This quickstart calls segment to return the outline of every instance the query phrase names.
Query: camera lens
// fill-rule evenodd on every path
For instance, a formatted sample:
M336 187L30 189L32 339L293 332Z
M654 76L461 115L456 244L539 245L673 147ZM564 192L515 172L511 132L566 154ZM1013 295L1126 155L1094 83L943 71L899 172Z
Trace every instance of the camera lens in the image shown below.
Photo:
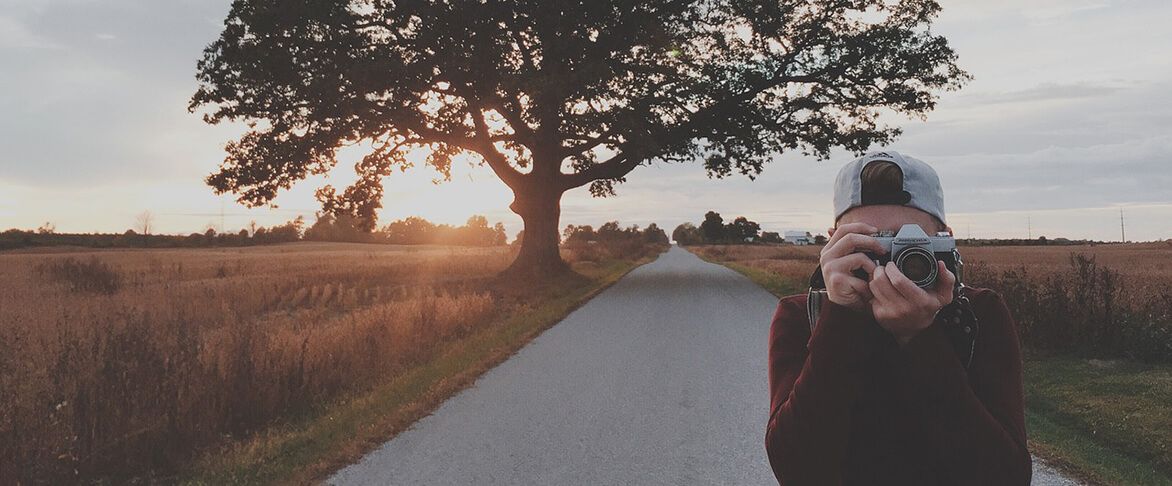
M902 273L920 287L931 287L935 281L937 272L936 261L934 255L920 247L913 247L905 250L896 258L896 265Z

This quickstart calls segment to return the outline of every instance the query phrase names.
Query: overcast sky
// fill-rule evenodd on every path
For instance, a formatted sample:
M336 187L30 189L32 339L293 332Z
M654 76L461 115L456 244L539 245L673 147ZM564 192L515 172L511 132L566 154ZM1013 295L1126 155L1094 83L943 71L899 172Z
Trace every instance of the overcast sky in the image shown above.
M921 158L936 167L944 184L946 217L959 237L1061 237L1118 240L1121 208L1130 240L1172 239L1172 129L1172 31L1165 25L1172 16L1172 1L995 0L942 2L944 10L932 29L946 35L974 80L960 91L944 93L927 120L893 119L906 133L888 148ZM326 181L340 187L352 179L351 161L342 161L331 179L310 179L277 199L278 209L246 209L228 196L215 196L202 180L223 160L223 144L241 133L241 127L207 125L185 108L195 88L195 67L204 47L218 36L230 2L226 0L0 0L0 228L33 228L50 221L62 232L120 232L133 226L136 215L147 209L156 214L156 232L185 234L214 226L236 231L253 219L263 225L279 224L301 213L313 220L313 190ZM623 225L657 223L668 231L684 221L699 222L708 209L719 211L727 220L743 215L761 223L764 230L824 232L831 222L831 184L839 167L853 157L843 151L827 162L785 153L752 182L741 174L710 180L699 163L638 167L612 198L592 199L585 187L566 193L561 224L592 224L616 219ZM505 223L511 239L522 226L521 219L506 208L512 195L488 168L455 167L452 181L437 185L422 165L389 177L380 224L417 214L439 223L461 224L474 213Z

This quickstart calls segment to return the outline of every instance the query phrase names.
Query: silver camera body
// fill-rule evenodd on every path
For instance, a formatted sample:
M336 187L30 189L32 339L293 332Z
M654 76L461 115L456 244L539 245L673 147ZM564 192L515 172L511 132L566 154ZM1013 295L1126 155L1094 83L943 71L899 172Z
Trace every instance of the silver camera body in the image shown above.
M953 237L946 232L940 232L931 237L917 224L904 224L898 232L884 231L871 234L888 251L880 256L870 252L863 252L878 265L884 265L889 261L894 261L897 268L918 286L925 289L935 287L938 276L936 261L941 260L956 277L958 286L962 281L963 263Z

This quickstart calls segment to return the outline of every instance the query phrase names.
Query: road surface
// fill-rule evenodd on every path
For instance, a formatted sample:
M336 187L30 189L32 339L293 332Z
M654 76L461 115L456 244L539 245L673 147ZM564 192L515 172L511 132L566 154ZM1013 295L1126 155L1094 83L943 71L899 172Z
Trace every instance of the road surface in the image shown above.
M353 465L339 471L327 482L340 485L387 484L596 484L704 484L759 485L776 484L764 450L764 426L768 415L767 332L778 299L736 271L704 261L675 245L655 261L638 268L582 306L423 419ZM1075 484L1063 480L1035 461L1035 484Z

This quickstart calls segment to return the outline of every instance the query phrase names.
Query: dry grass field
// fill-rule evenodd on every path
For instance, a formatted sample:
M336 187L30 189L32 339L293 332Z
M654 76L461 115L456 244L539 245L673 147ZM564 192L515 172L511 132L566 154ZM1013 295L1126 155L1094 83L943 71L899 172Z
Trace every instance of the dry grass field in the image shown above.
M515 314L538 304L515 294L498 293L484 283L512 261L515 251L508 247L470 248L333 243L294 243L272 246L225 249L93 250L54 248L0 253L0 390L0 483L40 482L69 483L96 478L122 479L146 471L173 469L201 447L238 438L339 395L365 389L431 357L440 344L456 339L506 313ZM599 257L565 250L564 257L580 269Z
M1122 245L1034 246L985 246L961 247L962 256L970 273L984 276L990 272L997 273L1024 268L1029 275L1042 275L1070 271L1070 253L1092 256L1099 266L1118 271L1131 295L1140 298L1172 289L1172 243L1157 242ZM703 245L688 248L710 259L736 263L773 272L783 276L804 282L817 264L822 246L734 245Z
M971 264L971 279L978 279L989 274L1003 274L1007 271L1020 271L1023 267L1028 275L1040 276L1071 271L1071 254L1081 254L1093 258L1098 269L1107 269L1117 272L1125 291L1122 296L1126 302L1139 305L1172 290L1172 242L1154 242L1155 243L1062 246L991 246L961 247L962 254L966 264Z
M1068 352L1101 358L1119 357L1151 362L1172 362L1172 271L1172 241L1151 243L1066 246L973 246L960 248L965 264L963 279L968 285L995 289L1004 297L1014 316L1026 351ZM805 291L810 274L817 265L822 246L756 245L702 245L688 248L706 259L727 264L751 276L775 293L788 294Z
M963 279L968 285L993 288L1003 295L1017 321L1020 334L1027 351L1075 352L1101 358L1123 357L1149 361L1172 362L1172 241L1150 243L1067 246L973 246L960 248L965 264ZM745 272L765 272L755 278L776 292L791 293L804 291L811 272L817 265L822 246L754 245L705 245L688 248L705 258L729 264Z

